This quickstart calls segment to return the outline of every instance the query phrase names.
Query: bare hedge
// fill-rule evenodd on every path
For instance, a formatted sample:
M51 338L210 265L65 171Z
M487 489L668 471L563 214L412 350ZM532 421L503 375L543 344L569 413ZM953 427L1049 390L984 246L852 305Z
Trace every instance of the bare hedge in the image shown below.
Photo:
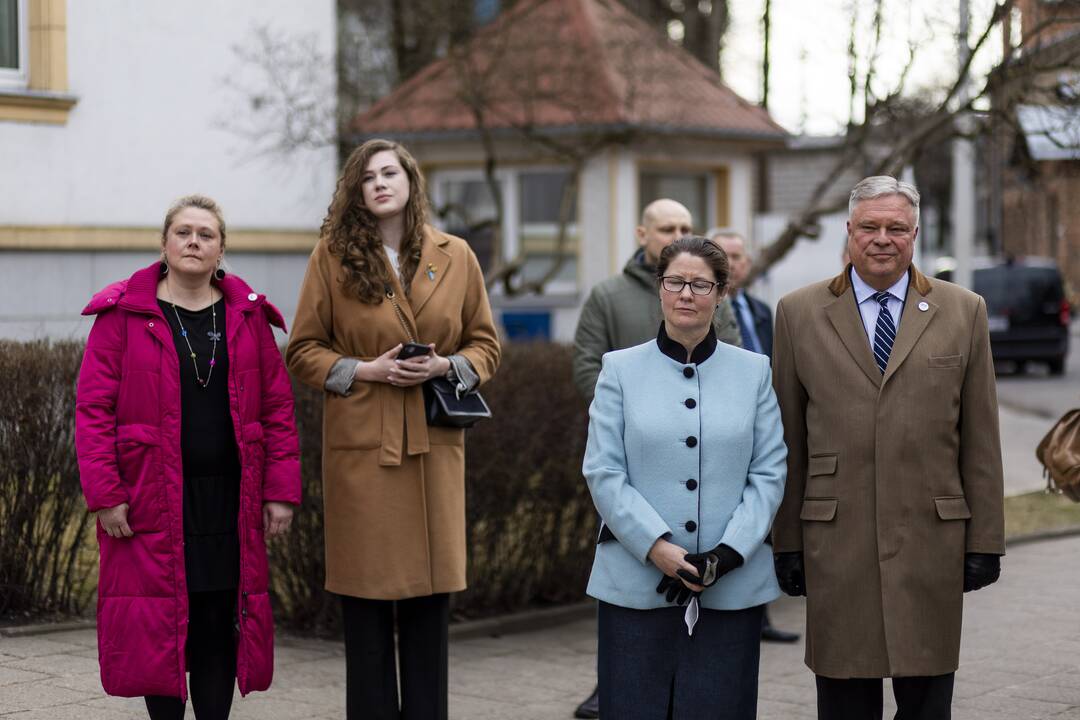
M51 615L67 615L83 613L92 596L91 575L96 573L90 528L91 522L82 499L74 447L75 380L82 355L82 343L13 342L0 340L0 619L19 619Z
M469 589L453 597L454 617L477 617L583 599L596 531L596 515L580 472L587 427L587 409L572 384L568 347L550 343L508 344L498 376L482 389L495 417L469 430L466 444ZM0 619L85 612L96 582L96 554L90 520L81 497L73 440L74 387L82 352L82 343L0 343ZM301 443L304 501L289 535L271 543L272 589L280 621L295 630L335 633L340 621L337 599L323 590L323 546L321 452L322 393L294 384Z

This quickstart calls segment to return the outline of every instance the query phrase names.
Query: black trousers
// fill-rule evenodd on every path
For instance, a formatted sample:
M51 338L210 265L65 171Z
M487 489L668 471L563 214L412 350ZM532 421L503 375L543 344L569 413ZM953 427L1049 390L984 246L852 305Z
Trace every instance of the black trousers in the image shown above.
M401 600L375 600L342 596L346 659L346 718L351 720L446 720L448 716L448 641L449 595L445 593ZM395 663L395 609L398 635L397 659ZM401 683L400 704L397 681L399 663Z
M833 679L818 675L816 679L818 720L881 720L883 715L883 681L878 678ZM897 677L892 679L893 691L897 706L897 712L893 720L949 720L951 716L951 705L955 673L933 676Z
M189 620L187 644L188 670L190 675L189 692L195 716L199 720L226 720L230 714L236 673L236 641L234 631L234 619L236 600L236 589L208 592L196 592L189 594ZM146 696L145 700L150 720L183 720L186 705L179 697L163 696Z

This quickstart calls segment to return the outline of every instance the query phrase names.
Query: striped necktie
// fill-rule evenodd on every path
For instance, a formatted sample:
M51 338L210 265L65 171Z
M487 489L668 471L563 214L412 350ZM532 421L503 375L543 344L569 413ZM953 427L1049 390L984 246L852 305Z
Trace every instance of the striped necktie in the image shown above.
M893 319L887 306L887 302L891 295L888 291L881 291L872 295L873 299L879 303L880 309L876 324L873 349L876 363L883 375L886 369L895 338L896 330Z

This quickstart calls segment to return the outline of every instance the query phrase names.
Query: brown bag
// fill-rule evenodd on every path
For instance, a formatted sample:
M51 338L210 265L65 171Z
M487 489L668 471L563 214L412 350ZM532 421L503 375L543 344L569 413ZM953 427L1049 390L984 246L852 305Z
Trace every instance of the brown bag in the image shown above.
M1069 411L1057 422L1036 448L1036 457L1044 467L1044 474L1048 479L1048 491L1056 491L1065 495L1075 502L1080 502L1080 408Z

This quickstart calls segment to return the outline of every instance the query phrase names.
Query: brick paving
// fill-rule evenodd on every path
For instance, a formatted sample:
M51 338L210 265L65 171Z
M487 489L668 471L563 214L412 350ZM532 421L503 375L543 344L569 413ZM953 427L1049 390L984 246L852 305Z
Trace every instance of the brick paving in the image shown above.
M1003 563L1003 578L997 585L967 596L961 668L957 677L954 720L1080 720L1080 535L1031 543L1012 548ZM451 718L532 720L569 718L576 703L590 691L595 681L595 621L587 617L546 629L502 635L451 639ZM93 628L0 639L0 719L5 720L72 720L86 718L106 720L146 717L141 700L106 697L100 688ZM236 699L232 718L265 720L344 717L344 652L341 643L284 636L279 640L274 685L270 691ZM765 644L762 653L759 719L774 720L815 717L813 678L802 662L802 643L792 646ZM786 598L771 606L775 625L787 629L801 628L804 616L803 602Z

